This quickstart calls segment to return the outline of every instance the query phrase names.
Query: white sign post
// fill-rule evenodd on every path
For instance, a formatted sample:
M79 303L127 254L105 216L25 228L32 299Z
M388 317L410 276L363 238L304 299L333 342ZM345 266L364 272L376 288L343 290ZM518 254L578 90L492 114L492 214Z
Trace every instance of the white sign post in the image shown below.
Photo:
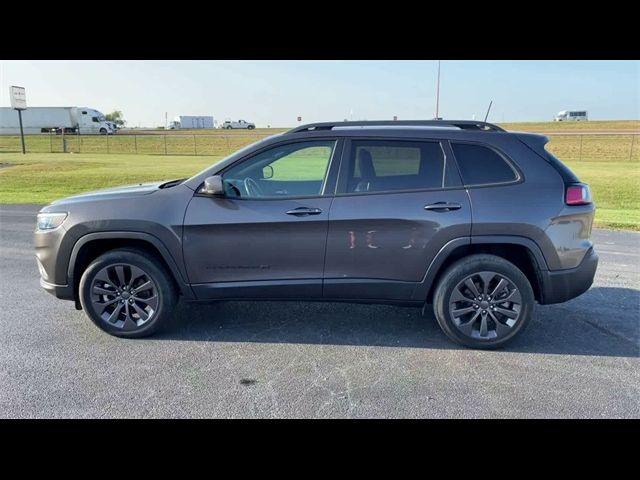
M23 128L22 118L21 111L27 109L26 100L25 88L17 86L10 86L10 100L12 108L18 111L20 128L21 135L22 151L24 155L26 153Z

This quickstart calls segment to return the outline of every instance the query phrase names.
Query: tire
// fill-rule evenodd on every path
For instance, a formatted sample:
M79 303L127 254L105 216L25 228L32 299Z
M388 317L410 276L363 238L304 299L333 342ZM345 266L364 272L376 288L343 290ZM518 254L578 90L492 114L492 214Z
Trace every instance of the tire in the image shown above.
M493 349L505 346L526 329L530 321L535 303L532 287L524 274L512 263L500 257L487 254L475 254L461 259L450 266L441 277L434 292L433 307L436 320L443 331L452 341L468 347L480 349ZM476 287L474 292L468 280Z
M247 127L249 131L250 130L251 130L255 128L254 126L249 126Z
M79 298L84 311L94 324L104 331L114 336L126 338L138 338L152 335L168 323L172 316L178 297L176 287L170 274L157 259L143 250L133 249L118 249L107 252L95 259L82 274L79 286ZM124 276L124 283L131 286L127 289L122 289L121 285L115 286ZM114 311L119 307L119 312Z
M107 134L107 130L103 128L101 128L100 131L99 131L101 135L105 135Z
M225 128L227 129L232 129L232 126L230 125Z

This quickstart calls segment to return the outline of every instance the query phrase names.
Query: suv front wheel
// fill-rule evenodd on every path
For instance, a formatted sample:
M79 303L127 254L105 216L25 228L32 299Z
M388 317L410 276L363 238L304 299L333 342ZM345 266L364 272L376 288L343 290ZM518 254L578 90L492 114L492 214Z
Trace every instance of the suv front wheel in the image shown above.
M502 347L525 329L531 318L535 300L531 286L525 275L515 265L500 257L486 254L476 254L460 259L449 267L443 275L435 290L433 304L435 316L443 332L452 340L468 347L488 349Z
M136 338L151 335L169 320L177 300L177 293L173 282L163 265L151 255L141 250L133 249L117 249L106 253L95 259L87 268L82 275L79 286L79 294L82 307L91 320L100 328L110 334L121 337Z

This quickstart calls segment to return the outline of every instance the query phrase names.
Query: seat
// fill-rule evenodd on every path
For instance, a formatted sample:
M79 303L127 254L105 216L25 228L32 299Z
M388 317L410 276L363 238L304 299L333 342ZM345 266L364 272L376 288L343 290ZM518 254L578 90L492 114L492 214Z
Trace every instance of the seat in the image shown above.
M356 186L354 190L356 192L367 192L371 187L371 182L376 178L376 174L371 153L365 149L360 149L357 158L361 179Z

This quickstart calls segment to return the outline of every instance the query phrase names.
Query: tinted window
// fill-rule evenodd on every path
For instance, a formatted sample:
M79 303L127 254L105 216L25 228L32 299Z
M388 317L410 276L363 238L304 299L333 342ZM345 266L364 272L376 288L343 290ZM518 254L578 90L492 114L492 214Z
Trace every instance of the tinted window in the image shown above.
M478 145L456 143L452 143L452 148L460 169L465 185L479 185L510 182L516 180L517 176L514 171L501 156L491 149Z
M335 145L335 141L311 141L277 146L258 154L228 170L223 176L227 195L245 198L270 198L300 196L313 196L320 195L328 167Z
M455 178L451 176L454 171L446 167L445 157L439 142L417 142L370 140L353 140L351 144L347 174L346 188L342 189L349 193L381 192L386 191L425 189L457 185Z

